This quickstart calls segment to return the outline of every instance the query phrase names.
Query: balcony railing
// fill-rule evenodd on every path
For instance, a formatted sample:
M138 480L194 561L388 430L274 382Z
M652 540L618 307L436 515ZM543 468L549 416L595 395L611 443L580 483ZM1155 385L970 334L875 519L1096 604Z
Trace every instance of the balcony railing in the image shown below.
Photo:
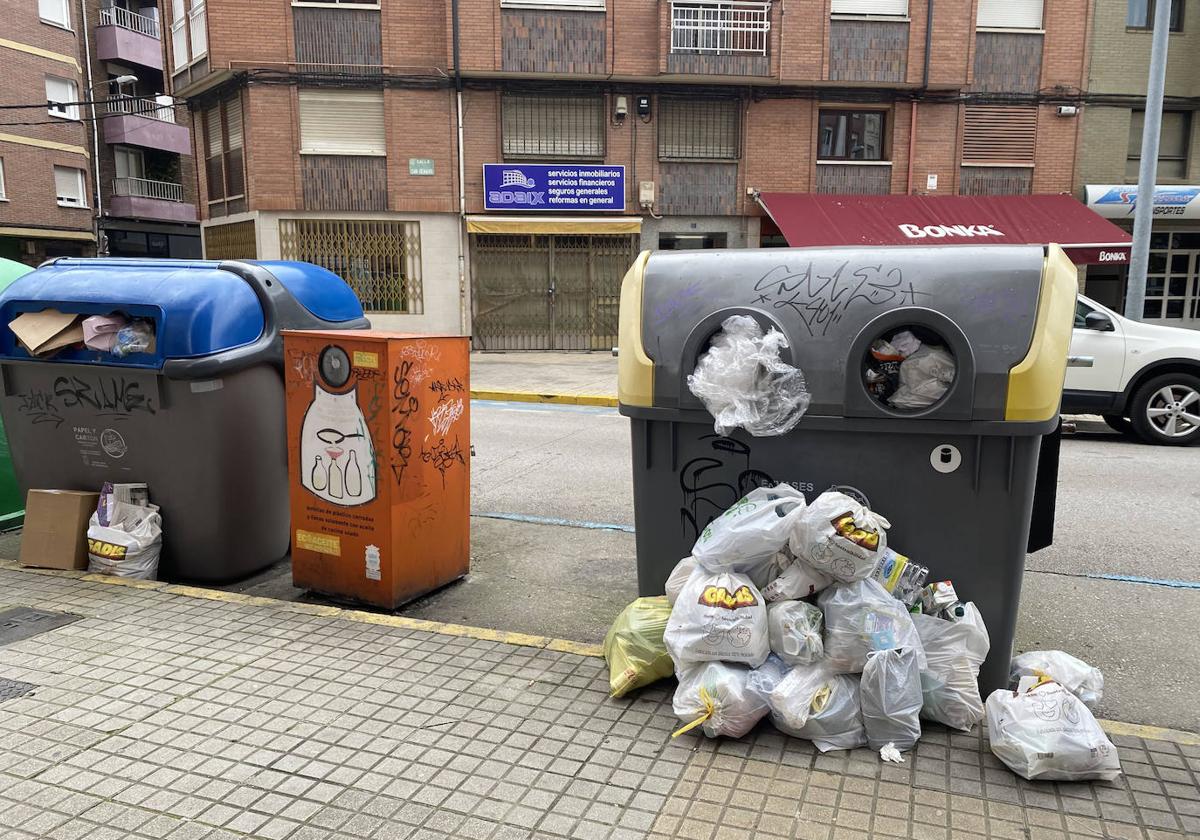
M175 110L168 97L164 96L165 102L153 97L137 97L125 95L110 97L106 104L107 114L115 114L138 115L164 122L175 123Z
M127 177L114 179L113 186L113 195L128 196L176 202L183 202L183 188L181 184L138 178Z
M160 32L158 19L134 12L121 7L110 6L100 8L100 25L113 25L157 39L160 37Z
M771 3L767 0L673 0L671 7L672 52L711 54L741 54L766 55L769 41Z

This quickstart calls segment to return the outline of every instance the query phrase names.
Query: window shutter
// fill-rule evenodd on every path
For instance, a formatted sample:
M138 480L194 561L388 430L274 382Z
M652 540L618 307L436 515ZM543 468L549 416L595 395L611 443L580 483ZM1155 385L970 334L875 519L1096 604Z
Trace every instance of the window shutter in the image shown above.
M977 15L977 27L1041 29L1043 21L1043 0L979 0Z
M385 155L386 149L382 91L344 91L302 90L299 94L300 128L300 152L307 153L354 155Z
M243 148L244 144L244 133L242 103L240 98L236 97L225 102L226 124L228 135L228 146L230 150Z
M908 0L832 0L831 13L836 14L908 16Z
M964 121L963 152L963 164L1002 165L1030 165L1034 163L1038 111L1036 107L1014 106L979 106L967 106Z
M54 173L57 197L60 202L78 205L83 205L82 171L72 168L55 166Z
M507 157L556 157L599 158L604 156L606 119L602 96L504 96L502 108L503 154Z
M599 11L605 11L605 0L501 0L500 4L501 8L553 9Z
M660 160L686 160L690 159L733 160L739 158L740 140L740 102L733 100L674 99L663 98L659 100L658 149Z
M206 145L206 157L214 157L222 153L224 149L223 133L219 106L214 106L204 111L204 122Z

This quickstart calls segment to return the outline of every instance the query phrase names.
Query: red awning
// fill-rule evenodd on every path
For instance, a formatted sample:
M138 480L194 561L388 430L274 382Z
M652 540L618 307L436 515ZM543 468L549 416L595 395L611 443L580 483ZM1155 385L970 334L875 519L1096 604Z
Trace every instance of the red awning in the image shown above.
M762 193L757 198L792 247L862 245L1059 244L1076 264L1128 264L1132 236L1068 195L955 196L853 195Z

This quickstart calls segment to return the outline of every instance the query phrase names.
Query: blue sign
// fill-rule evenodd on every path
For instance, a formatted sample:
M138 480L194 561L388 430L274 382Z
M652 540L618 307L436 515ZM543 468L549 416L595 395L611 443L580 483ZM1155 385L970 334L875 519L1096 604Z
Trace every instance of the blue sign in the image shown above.
M1124 215L1132 215L1136 209L1138 192L1137 187L1130 185L1112 185L1096 186L1088 185L1087 190L1088 205L1104 216L1113 217L1112 209L1127 210ZM1189 207L1200 195L1200 187L1190 186L1161 186L1156 188L1153 195L1154 216L1171 215L1192 217L1194 214Z
M625 171L623 165L561 164L484 164L484 205L486 210L548 211L554 212L579 211L624 212L625 207Z

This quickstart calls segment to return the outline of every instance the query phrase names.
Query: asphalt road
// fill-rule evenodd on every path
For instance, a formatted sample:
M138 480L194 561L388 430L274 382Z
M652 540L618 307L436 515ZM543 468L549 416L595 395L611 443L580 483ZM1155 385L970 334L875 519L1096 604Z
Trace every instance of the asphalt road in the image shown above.
M1086 659L1106 673L1106 690L1099 714L1112 719L1200 732L1200 706L1193 695L1200 684L1200 652L1196 643L1200 617L1200 560L1194 544L1200 529L1200 446L1187 449L1145 446L1106 432L1071 435L1063 441L1055 545L1028 558L1017 640L1017 650L1058 647ZM633 526L632 477L628 421L614 410L475 401L473 405L473 506L477 525L496 516L535 524L562 519L585 525ZM614 532L547 524L529 526L550 531L570 562L562 572L594 580L579 569L594 543L608 575L634 574L633 540L611 543ZM604 610L589 602L584 626L578 614L571 620L579 637L602 638ZM611 608L614 615L630 592L628 579L612 587ZM562 603L563 614L573 612L569 603Z

